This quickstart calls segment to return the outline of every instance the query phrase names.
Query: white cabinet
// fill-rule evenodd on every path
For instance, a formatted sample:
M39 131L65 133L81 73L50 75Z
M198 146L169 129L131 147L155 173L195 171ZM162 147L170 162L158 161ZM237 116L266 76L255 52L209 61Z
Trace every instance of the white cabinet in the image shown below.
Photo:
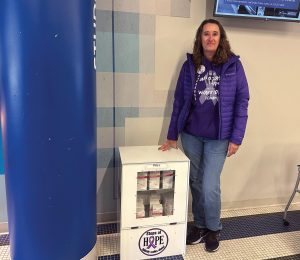
M179 149L173 149L163 152L158 150L158 146L131 146L131 147L119 147L121 163L120 167L121 187L121 204L120 235L121 239L120 246L120 255L122 260L141 259L146 259L174 255L185 254L185 243L187 218L188 188L189 160Z

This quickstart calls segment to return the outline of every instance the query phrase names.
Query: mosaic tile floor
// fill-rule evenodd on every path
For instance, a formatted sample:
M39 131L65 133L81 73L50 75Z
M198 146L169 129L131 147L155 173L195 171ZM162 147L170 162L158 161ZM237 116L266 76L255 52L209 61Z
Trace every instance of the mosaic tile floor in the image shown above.
M238 260L245 259L254 260L258 259L291 260L300 260L300 204L292 204L287 215L290 226L284 226L282 218L283 216L284 205L276 206L230 210L226 210L222 211L222 217L223 229L221 235L220 249L214 253L207 253L204 249L203 243L187 247L186 256L181 255L161 258L155 258L162 260L180 260L184 259L189 260ZM117 223L102 224L97 226L98 238L98 260L120 260L119 249L119 233L117 233ZM0 260L10 260L9 251L9 238L8 234L0 234ZM193 216L189 216L190 221Z

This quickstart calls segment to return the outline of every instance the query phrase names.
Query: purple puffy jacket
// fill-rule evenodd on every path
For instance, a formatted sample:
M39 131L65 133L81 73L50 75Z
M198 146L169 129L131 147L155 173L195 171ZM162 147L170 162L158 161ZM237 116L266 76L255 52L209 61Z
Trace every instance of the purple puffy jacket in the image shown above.
M219 131L219 140L227 139L231 142L237 144L241 144L245 133L246 126L248 115L247 111L248 109L249 94L248 85L244 70L238 56L232 56L222 67L219 89L219 112L220 116ZM187 59L182 66L176 87L174 98L173 109L167 138L170 140L177 140L179 135L184 128L191 106L193 93L192 89L195 83L195 69L191 54L187 54Z

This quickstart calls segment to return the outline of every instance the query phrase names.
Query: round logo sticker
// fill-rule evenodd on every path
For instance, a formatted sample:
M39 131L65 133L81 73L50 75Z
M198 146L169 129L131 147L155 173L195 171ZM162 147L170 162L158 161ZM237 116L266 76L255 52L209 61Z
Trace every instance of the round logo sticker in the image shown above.
M198 67L197 73L200 74L204 73L206 68L205 67L204 65L201 65L199 69Z
M159 254L164 251L168 244L168 236L166 232L164 230L156 228L152 228L154 229L150 229L143 233L139 240L139 248L142 253L148 256L154 256Z

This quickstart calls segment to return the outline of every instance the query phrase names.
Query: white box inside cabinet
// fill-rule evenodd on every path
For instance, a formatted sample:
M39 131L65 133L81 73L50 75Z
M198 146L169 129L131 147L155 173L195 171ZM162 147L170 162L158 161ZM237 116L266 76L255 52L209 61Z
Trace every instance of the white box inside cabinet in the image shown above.
M189 160L180 149L172 149L163 152L157 149L160 146L129 146L129 147L119 147L120 155L121 205L120 220L120 252L121 260L142 259L146 259L176 255L185 255L186 232L188 199Z

